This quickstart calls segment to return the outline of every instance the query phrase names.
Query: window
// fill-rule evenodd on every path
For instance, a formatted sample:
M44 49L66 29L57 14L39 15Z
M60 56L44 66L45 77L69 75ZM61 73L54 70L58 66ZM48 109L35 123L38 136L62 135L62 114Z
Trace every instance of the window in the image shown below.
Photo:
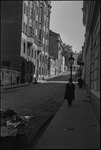
M25 21L23 24L23 32L25 32Z
M38 14L39 9L38 11L38 5L37 8L36 13Z
M26 14L26 4L24 2L24 14Z
M42 67L42 76L44 72L44 71Z
M27 33L27 25L26 23L26 28L25 32Z
M23 53L25 53L25 50L26 46L24 41L23 46Z
M36 50L35 52L35 60L36 58Z
M32 50L32 58L33 56L33 48Z
M38 22L36 20L36 29L38 26Z
M41 54L40 56L40 63L41 61Z
M26 23L25 26L24 33L26 33Z
M41 46L41 40L39 40L39 46Z
M32 28L32 36L34 39L34 28Z
M28 16L28 5L26 8L26 16Z
M27 46L27 55L30 56L30 48L28 43Z
M30 36L32 37L33 36L32 31L32 27L30 27Z

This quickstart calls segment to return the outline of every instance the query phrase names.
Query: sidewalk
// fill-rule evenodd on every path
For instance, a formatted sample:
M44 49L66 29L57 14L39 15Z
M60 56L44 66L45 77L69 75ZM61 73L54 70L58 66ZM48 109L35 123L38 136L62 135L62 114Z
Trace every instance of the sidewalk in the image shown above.
M95 115L93 111L90 103L86 96L85 91L84 89L79 89L77 85L76 86L76 98L73 102L72 108L68 106L66 101L65 101L55 116L46 130L37 144L35 148L36 149L100 149L100 127L96 119Z
M20 87L27 86L30 84L28 83L23 83L25 84L21 84L9 85L1 86L1 90L4 90L16 88Z

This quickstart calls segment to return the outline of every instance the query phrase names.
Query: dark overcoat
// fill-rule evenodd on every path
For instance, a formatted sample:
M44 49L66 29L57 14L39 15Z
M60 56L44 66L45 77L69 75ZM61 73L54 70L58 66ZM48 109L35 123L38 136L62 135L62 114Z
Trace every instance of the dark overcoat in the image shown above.
M73 83L69 84L71 83L67 83L65 93L64 99L68 99L66 100L70 99L74 100L75 98L75 84Z

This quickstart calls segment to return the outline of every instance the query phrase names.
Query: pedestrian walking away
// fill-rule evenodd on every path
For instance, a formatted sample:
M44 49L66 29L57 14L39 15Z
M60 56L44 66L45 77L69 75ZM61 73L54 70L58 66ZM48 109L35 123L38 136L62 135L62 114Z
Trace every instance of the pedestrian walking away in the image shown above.
M68 103L68 104L71 108L72 104L72 100L76 99L75 98L75 85L72 81L72 79L69 79L69 83L67 83L65 93L64 99L66 99Z
M78 80L78 84L81 89L83 85L83 83L84 83L82 78L80 77Z

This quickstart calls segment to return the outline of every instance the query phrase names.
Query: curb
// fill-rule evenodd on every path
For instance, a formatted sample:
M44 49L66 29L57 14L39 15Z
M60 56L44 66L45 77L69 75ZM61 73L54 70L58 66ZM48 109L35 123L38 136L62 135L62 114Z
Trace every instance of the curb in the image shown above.
M7 87L2 87L3 90L14 89L12 88L17 88L25 86L28 86L30 84L26 84L24 85L15 86Z
M27 143L28 141L27 145L28 143L28 148L30 148L32 143L34 140L37 135L38 137L38 135L45 126L51 121L54 116L52 113L51 115L48 115L50 116L43 121L43 122L35 132L29 137L27 137ZM32 132L33 132L33 131L32 130Z
M10 89L17 88L25 86L29 86L29 83L27 84L20 85L16 86L18 85L7 87L1 87L1 89L6 90ZM61 76L59 75L57 76L56 76L44 79L45 80L39 80L38 83L42 83L46 82L51 79L57 77Z
M1 139L0 140L2 141L1 144L1 149L11 149L9 150L18 149L16 150L25 149L31 149L31 145L33 144L34 140L36 137L37 136L38 136L42 129L45 127L47 128L48 123L50 122L53 117L53 115L49 115L48 118L47 118L42 122L38 128L34 130L34 128L31 129L28 133L29 134L19 135L18 135L14 137L9 137Z

